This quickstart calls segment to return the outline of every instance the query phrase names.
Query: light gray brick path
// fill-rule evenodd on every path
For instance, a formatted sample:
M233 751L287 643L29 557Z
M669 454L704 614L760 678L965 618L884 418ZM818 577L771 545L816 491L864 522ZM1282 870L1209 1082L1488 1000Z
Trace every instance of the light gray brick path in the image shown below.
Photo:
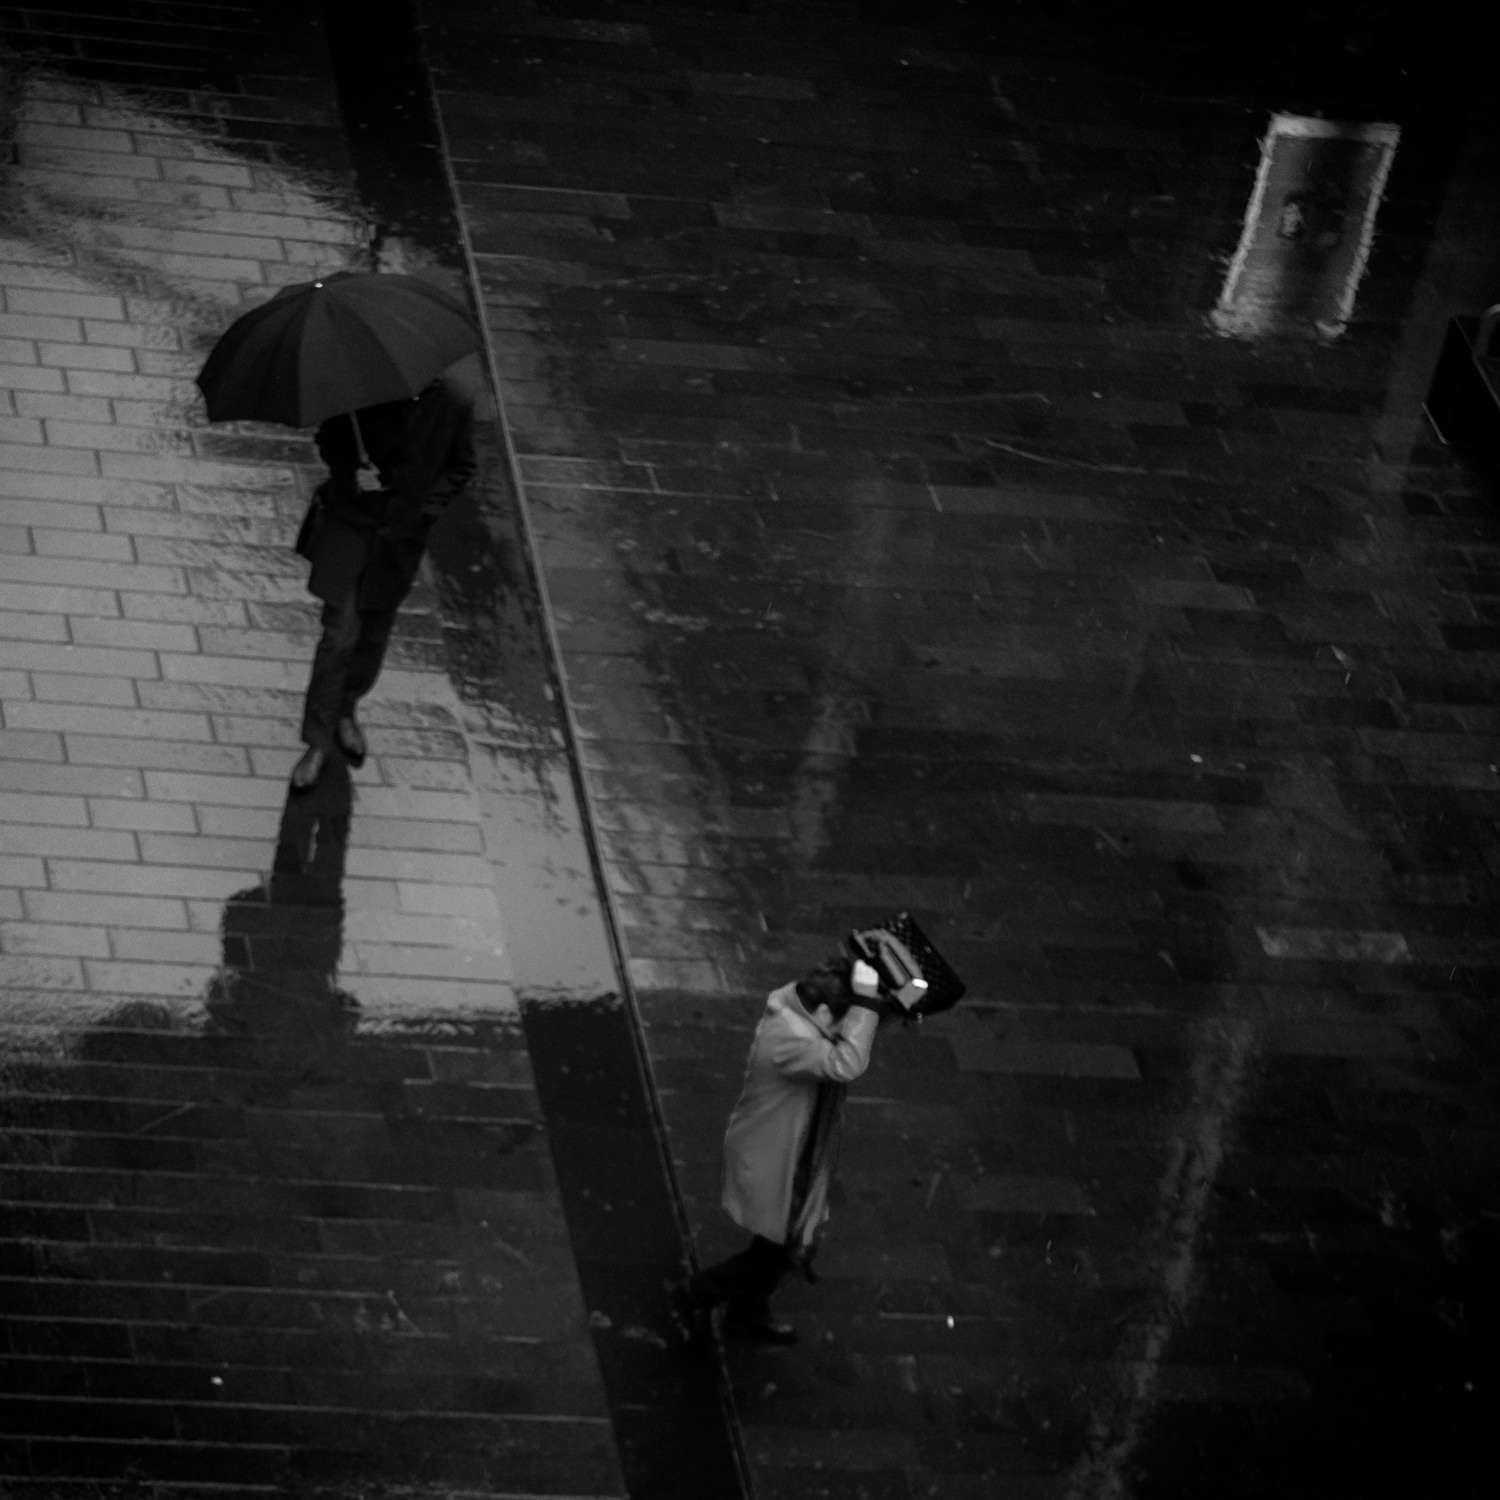
M302 248L337 269L363 244L363 227L272 169L241 163L162 121L84 85L33 80L22 108L12 193L60 237L71 185L51 175L61 163L114 184L160 179L162 162L196 154L230 205L239 191L254 192L260 227L280 218L286 239L187 228L238 221L229 206L153 205L152 225L109 220L64 263L40 222L35 237L5 242L3 324L12 368L50 377L46 391L19 389L0 483L9 499L0 598L16 637L6 648L5 728L16 788L74 787L73 796L28 797L5 835L8 850L52 857L46 883L23 895L23 909L72 889L224 894L258 877L285 793L284 775L296 751L295 721L315 617L287 542L318 469L312 450L278 432L232 438L244 461L219 460L230 434L204 427L191 378L219 325L288 274ZM421 599L370 718L395 730L393 766L377 760L381 805L351 852L355 899L368 894L371 918L405 886L452 886L457 904L487 906L488 931L475 925L467 948L435 944L425 970L415 945L401 957L365 941L350 948L354 970L373 979L368 1003L402 1005L399 982L406 972L430 980L429 1000L464 1005L462 982L502 995L506 979L473 802L453 793L444 806L422 783L462 780L463 741L453 728L453 698L432 646L430 599ZM212 932L175 950L198 960L144 967L122 957L97 973L118 993L194 997L218 964ZM6 952L72 952L65 932L48 937L23 921L5 927ZM88 796L91 765L125 772L110 800ZM104 927L114 953L131 944L131 928ZM213 303L188 304L194 283L212 283ZM117 369L96 371L92 351L117 352ZM426 764L402 764L399 750L421 744ZM95 289L112 281L140 288L117 295ZM119 807L122 796L143 803L134 819ZM265 462L259 452L285 452L295 463ZM137 354L150 351L155 372L137 369ZM89 128L101 116L117 128Z
M0 1488L8 1496L82 1494L134 1474L161 1494L303 1494L366 1472L423 1494L619 1495L619 1469L518 1016L510 952L457 701L444 667L431 585L419 586L402 618L391 664L367 708L372 758L299 858L336 845L340 868L307 910L275 906L298 813L286 794L316 616L290 543L319 468L309 440L281 429L207 428L192 377L221 327L276 286L354 262L368 227L328 190L219 141L189 114L158 113L140 94L36 70L9 79L17 104L0 249L0 909L0 1189L6 1201L0 1256L7 1305ZM323 961L358 1008L335 1034L307 1012L290 1043L232 1016L258 981L288 985ZM256 924L265 911L293 912L286 934Z

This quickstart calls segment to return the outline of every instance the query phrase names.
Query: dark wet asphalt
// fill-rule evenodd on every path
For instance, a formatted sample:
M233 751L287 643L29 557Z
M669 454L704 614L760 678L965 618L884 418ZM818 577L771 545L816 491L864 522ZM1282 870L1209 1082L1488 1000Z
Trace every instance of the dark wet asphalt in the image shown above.
M575 1257L633 1493L729 1495L731 1450L673 1403L715 1401L716 1372L609 1331L658 1326L652 1300L678 1245L656 1111L700 1257L734 1243L715 1208L716 1148L760 992L805 968L850 923L910 906L969 979L972 999L953 1017L885 1038L856 1099L822 1281L785 1295L803 1335L793 1351L727 1351L758 1496L1478 1496L1493 1475L1496 1348L1495 907L1497 540L1493 490L1424 428L1419 405L1448 313L1496 301L1495 109L1481 57L1387 6L1269 6L1249 15L1089 6L496 6L435 0L424 8L443 128L494 344L505 424L523 503L463 522L438 552L455 679L496 742L520 746L586 800L592 825L563 828L555 889L524 854L499 884L536 921L522 989L525 1038ZM461 273L410 75L329 6L346 139L275 146L346 175ZM1267 162L1282 216L1237 257L1272 114L1400 126L1393 153L1314 133ZM225 983L279 1035L236 957L265 901L225 907ZM331 1090L363 1076L340 1032L335 992L313 1048ZM332 940L333 895L291 931L304 959ZM565 691L572 745L548 737L553 683ZM383 1450L362 1431L338 1487ZM1361 193L1388 167L1370 242ZM380 136L383 99L399 102L399 152ZM601 1172L628 1222L593 1212ZM559 888L579 923L549 932ZM505 1041L470 1038L490 1069Z

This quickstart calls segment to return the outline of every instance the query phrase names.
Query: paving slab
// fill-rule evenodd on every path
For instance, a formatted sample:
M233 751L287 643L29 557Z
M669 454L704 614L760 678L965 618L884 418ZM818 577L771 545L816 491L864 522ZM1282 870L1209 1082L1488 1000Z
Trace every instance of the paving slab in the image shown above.
M12 413L3 423L4 791L0 793L0 999L5 1391L0 1487L8 1495L488 1495L623 1496L627 1488L597 1350L600 1298L584 1298L548 1114L549 1072L535 1065L522 1014L538 975L512 939L526 916L504 898L541 843L502 850L495 840L561 804L539 724L512 725L524 770L499 764L449 675L437 584L424 579L405 608L391 665L367 709L373 754L356 776L339 765L306 797L289 794L303 676L318 627L289 544L320 468L307 434L207 428L191 376L220 329L282 281L364 264L370 226L356 196L327 48L309 16L235 11L178 53L165 28L203 20L201 7L142 6L121 31L102 17L6 7L3 20L28 54L7 59L9 150L0 277ZM609 1006L598 939L542 972L558 996ZM507 495L491 435L485 504ZM254 97L244 81L252 60L280 74ZM265 147L291 125L305 138L304 155ZM178 195L144 195L140 183L194 183ZM247 132L221 128L240 107L255 120Z
M801 1344L730 1357L758 1493L779 1496L1479 1493L1490 1447L1476 1435L1496 1333L1481 1263L1493 1245L1495 1164L1433 1147L1405 1123L1439 1089L1462 1132L1487 1113L1495 1063L1486 914L1494 907L1493 732L1495 682L1493 609L1465 565L1494 562L1494 494L1426 428L1419 405L1450 307L1493 301L1494 93L1412 29L1343 7L1218 18L1187 10L820 6L493 7L450 0L428 12L439 94L594 819L700 1256L736 1243L716 1204L718 1139L762 992L817 960L847 927L910 906L972 984L955 1015L883 1040L853 1099L843 1182L818 1285L788 1290ZM1238 318L1229 268L1256 240L1257 173L1276 113L1401 127L1379 205L1342 198L1337 230L1372 249L1328 326L1267 290L1260 322Z

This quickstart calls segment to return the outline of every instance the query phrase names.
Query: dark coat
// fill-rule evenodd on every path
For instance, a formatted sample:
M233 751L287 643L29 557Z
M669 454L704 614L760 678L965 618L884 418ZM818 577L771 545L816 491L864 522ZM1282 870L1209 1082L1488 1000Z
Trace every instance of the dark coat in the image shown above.
M415 399L363 408L355 414L366 452L380 473L382 490L360 493L354 480L360 460L352 421L346 413L328 419L319 426L315 441L329 471L296 548L312 562L308 591L326 602L355 593L361 610L395 609L408 592L420 565L431 525L471 481L476 471L472 401L457 385L445 378L432 383Z

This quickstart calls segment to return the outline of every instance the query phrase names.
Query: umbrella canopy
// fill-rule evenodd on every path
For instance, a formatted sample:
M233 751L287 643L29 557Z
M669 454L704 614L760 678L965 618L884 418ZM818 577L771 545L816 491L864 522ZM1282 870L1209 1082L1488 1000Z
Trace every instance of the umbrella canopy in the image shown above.
M412 275L343 272L285 288L269 301L240 316L221 336L197 377L211 421L256 420L306 427L341 412L415 396L437 375L461 357L481 347L481 338L466 309L443 291Z

